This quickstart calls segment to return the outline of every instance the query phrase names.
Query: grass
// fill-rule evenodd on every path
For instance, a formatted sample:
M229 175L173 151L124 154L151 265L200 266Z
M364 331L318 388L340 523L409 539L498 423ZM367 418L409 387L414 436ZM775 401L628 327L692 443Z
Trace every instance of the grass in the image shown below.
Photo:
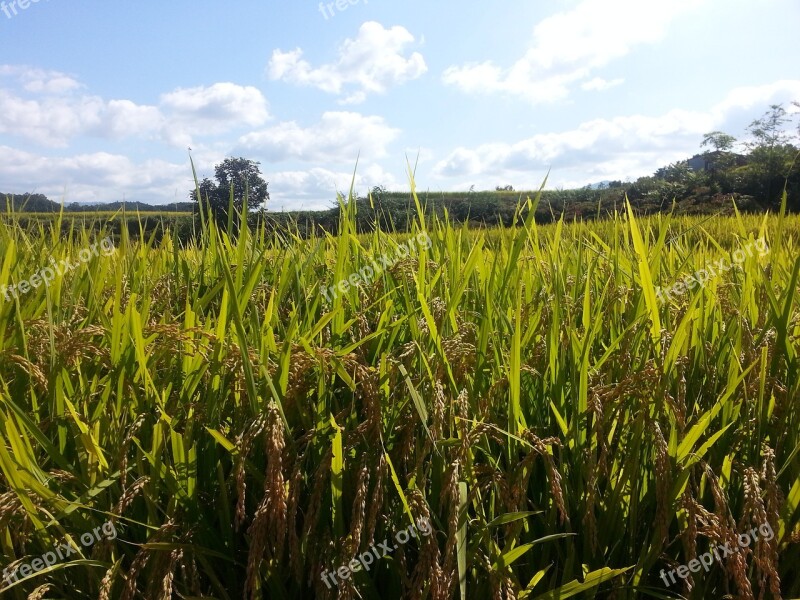
M25 563L111 519L119 533L4 591L8 598L347 598L691 598L800 596L800 384L798 380L800 221L795 215L635 219L630 211L601 222L536 226L536 197L520 206L525 226L481 232L425 215L419 202L412 235L428 233L433 243L393 263L372 280L325 303L320 290L395 252L404 235L356 235L353 204L337 235L310 238L243 229L234 240L212 222L205 225L199 245L182 246L172 234L133 242L124 227L112 255L97 257L10 302L0 298L0 567ZM0 220L0 286L18 282L94 243L90 227L75 222L16 226L17 215ZM430 518L434 534L401 546L374 566L329 590L320 577L420 518ZM667 304L655 302L655 287L669 285L760 237L770 249ZM667 587L659 575L766 522L776 536Z

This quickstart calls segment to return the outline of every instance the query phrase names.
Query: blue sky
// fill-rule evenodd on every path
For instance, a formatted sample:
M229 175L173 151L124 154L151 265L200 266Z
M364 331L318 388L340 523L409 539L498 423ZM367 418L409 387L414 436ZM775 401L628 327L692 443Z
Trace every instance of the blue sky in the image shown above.
M192 184L188 147L202 176L213 176L213 166L229 155L259 160L271 194L270 210L331 207L337 190L348 190L359 154L356 189L362 192L377 184L395 190L407 190L406 157L417 164L417 188L430 191L481 189L510 184L517 189L536 189L550 169L549 187L572 187L609 179L632 179L698 152L703 133L720 129L744 139L746 125L774 103L800 100L800 64L796 36L800 13L798 0L564 0L481 3L362 0L331 2L272 0L132 2L89 0L5 0L0 6L0 192L43 192L53 200L110 202L125 199L156 203L186 200Z

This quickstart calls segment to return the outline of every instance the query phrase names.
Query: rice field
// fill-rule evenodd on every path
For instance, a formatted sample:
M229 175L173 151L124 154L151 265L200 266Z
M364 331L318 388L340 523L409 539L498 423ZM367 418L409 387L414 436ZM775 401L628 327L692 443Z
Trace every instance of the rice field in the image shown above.
M800 305L800 217L781 214L702 218L659 216L637 219L630 207L610 221L539 226L532 217L537 198L520 203L521 225L505 230L472 230L426 215L419 201L411 233L356 235L353 203L338 232L310 238L244 228L233 238L213 222L205 222L199 243L183 246L169 231L158 240L112 237L81 222L19 225L19 215L7 214L0 222L0 535L3 598L121 599L218 598L518 599L595 598L800 598ZM722 259L735 266L664 300L656 293ZM761 239L765 252L735 253Z

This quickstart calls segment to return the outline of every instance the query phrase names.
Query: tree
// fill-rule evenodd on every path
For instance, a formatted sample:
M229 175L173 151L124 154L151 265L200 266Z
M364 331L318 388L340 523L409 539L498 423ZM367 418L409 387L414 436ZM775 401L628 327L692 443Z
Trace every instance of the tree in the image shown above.
M752 139L747 145L750 150L750 170L747 184L752 194L767 202L775 202L788 179L797 149L789 143L791 138L784 126L790 121L782 105L776 104L770 107L761 118L755 120L747 127Z
M789 121L786 111L781 104L770 105L770 109L759 119L754 120L747 128L754 140L747 145L752 149L761 148L773 149L777 146L787 145L789 137L784 128L785 123Z
M689 166L687 161L676 162L668 165L668 166L659 168L654 175L655 178L667 181L671 183L682 183L693 182L696 178L696 174Z
M59 212L60 205L50 200L44 194L12 194L0 193L0 212L5 211L8 204L16 211L37 212Z
M242 158L226 158L223 162L215 167L215 177L218 183L218 187L226 191L229 197L231 186L233 189L234 205L239 211L242 207L246 197L247 200L247 209L256 209L262 206L269 198L268 183L262 178L258 162Z
M232 192L235 212L240 213L244 208L245 212L262 207L269 198L268 183L262 178L258 162L242 158L226 158L223 162L215 166L215 175L216 183L205 177L199 184L200 198L204 204L208 202L214 215L218 222L223 223L227 217ZM190 194L191 199L197 201L197 190L193 190Z
M793 101L792 103L794 107L798 110L793 111L795 116L800 115L800 101ZM797 129L799 137L800 135L800 120L798 120L798 124Z
M713 131L715 132L706 133L701 144L701 147L712 146L716 152L730 152L733 148L737 138L719 131Z
M216 203L217 185L208 178L204 178L199 184L198 188L199 190L200 198L204 201L208 200L213 207ZM190 195L193 200L197 201L196 191L192 191Z
M714 151L706 151L703 155L706 165L705 169L708 175L708 181L713 184L717 184L720 190L732 191L728 174L730 170L735 164L735 157L732 153L733 146L737 141L735 137L720 131L713 131L704 135L701 147L712 147Z

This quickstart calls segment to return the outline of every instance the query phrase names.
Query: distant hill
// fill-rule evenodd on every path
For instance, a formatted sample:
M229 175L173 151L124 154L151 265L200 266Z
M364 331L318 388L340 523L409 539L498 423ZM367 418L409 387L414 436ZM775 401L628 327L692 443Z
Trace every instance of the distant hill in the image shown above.
M0 206L0 212L4 212L10 203L14 211L39 212L56 212L61 208L58 204L49 200L44 194L14 194L0 193L0 202L3 202Z
M75 212L112 211L124 210L128 212L193 212L195 207L195 202L180 202L161 205L152 205L140 202L121 202L106 203L82 204L72 203L64 207L66 211Z
M612 186L610 184L615 183L610 180L604 180L599 182L588 184L585 187L592 190L598 190L607 189Z
M193 212L196 203L190 202L180 202L163 205L152 205L140 202L85 203L74 202L64 205L64 212L75 212L118 211L123 209L127 212ZM62 209L60 204L52 201L42 194L18 194L0 193L0 213L5 211L9 202L15 212L58 212Z

